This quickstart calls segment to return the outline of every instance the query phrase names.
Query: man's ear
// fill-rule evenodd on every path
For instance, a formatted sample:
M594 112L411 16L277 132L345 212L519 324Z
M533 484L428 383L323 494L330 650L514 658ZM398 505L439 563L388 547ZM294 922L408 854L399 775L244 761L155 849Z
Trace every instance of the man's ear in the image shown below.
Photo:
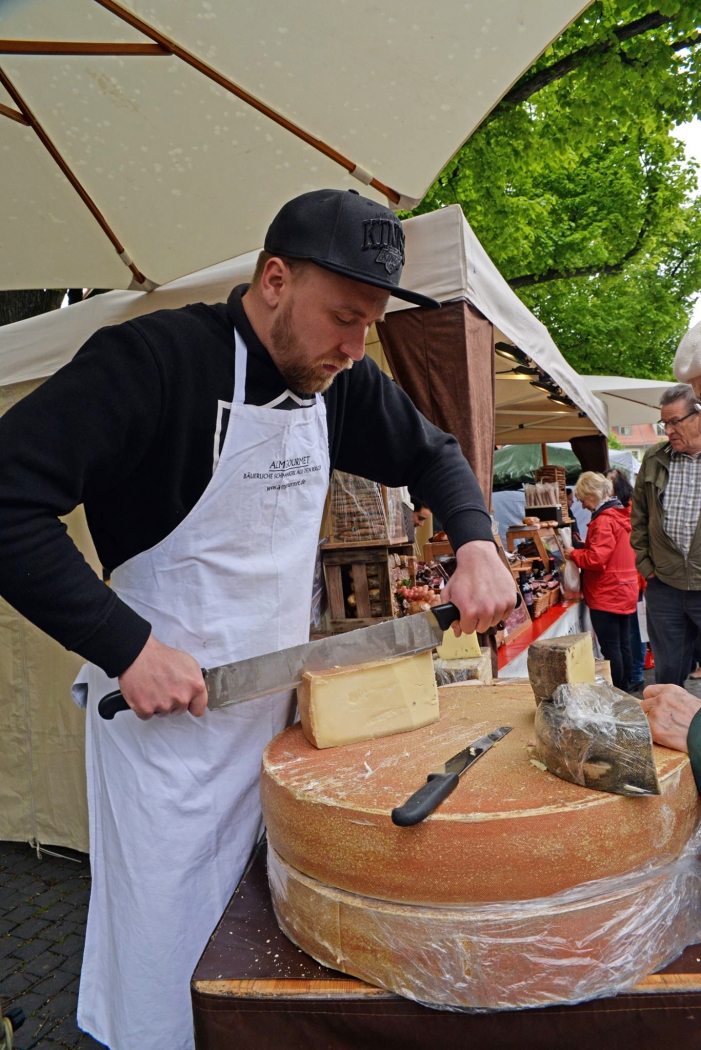
M259 284L261 296L271 309L275 309L279 304L285 288L290 284L292 275L286 264L278 257L272 256L266 263Z

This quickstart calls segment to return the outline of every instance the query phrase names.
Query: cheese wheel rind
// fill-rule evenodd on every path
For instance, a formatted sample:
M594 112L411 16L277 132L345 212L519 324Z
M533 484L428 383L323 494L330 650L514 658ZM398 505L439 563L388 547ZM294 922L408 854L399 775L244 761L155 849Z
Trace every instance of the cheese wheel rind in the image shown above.
M701 878L691 856L654 867L647 875L638 873L587 885L550 898L479 907L401 905L349 893L323 884L292 868L269 846L268 871L273 906L280 927L291 940L320 963L428 1005L451 1009L503 1010L545 1006L616 994L665 964L698 938L697 916L701 910Z
M698 822L701 806L687 754L655 746L654 751L662 795L638 798L610 795L565 782L535 766L534 702L529 683L525 681L491 686L450 686L439 690L442 718L436 723L406 734L320 751L307 742L299 725L288 728L267 746L262 760L261 797L269 841L290 865L318 881L363 895L401 902L437 904L531 899L549 895L586 881L617 875L662 854L679 855ZM397 828L391 821L391 809L403 804L425 781L428 774L475 739L503 724L514 729L467 771L455 790L430 817L414 828Z

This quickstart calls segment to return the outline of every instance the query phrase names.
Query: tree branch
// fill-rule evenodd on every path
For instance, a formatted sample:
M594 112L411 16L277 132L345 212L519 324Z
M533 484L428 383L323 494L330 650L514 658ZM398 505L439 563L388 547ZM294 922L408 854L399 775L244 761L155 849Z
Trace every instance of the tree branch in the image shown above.
M541 274L533 274L518 276L507 281L510 287L514 289L531 286L551 281L583 277L606 276L620 273L628 262L641 251L649 228L649 222L644 222L640 229L634 245L615 264L596 265L561 271L550 269Z
M674 51L680 51L694 46L701 43L701 33L698 33L682 41L679 41L672 45Z
M560 79L581 66L586 59L595 55L605 55L617 46L615 42L609 39L579 49L553 63L549 66L523 78L509 90L483 123L489 123L502 109L521 104L548 85ZM623 26L616 27L612 32L619 44L673 22L674 18L656 11ZM701 35L670 46L674 50L680 50L693 45L701 40Z

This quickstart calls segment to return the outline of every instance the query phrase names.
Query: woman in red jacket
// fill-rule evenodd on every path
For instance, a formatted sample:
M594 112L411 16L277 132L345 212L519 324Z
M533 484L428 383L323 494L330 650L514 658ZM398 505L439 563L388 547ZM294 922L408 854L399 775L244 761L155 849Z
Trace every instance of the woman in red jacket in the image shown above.
M613 485L604 475L586 471L580 477L575 488L575 494L585 508L591 510L592 515L583 549L567 549L567 556L582 570L584 599L590 610L592 624L604 657L610 661L613 685L625 690L629 689L632 663L630 632L630 617L637 612L638 582L634 553L630 544L631 523L629 513L613 495Z

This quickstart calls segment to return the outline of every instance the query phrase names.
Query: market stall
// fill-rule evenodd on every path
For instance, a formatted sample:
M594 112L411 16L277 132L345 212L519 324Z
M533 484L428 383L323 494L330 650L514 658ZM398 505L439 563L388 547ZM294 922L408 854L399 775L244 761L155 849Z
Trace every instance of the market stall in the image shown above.
M583 388L543 327L514 294L478 242L457 205L406 221L406 283L443 302L441 311L425 311L390 298L386 321L368 334L367 351L394 376L431 420L455 434L473 466L486 498L490 498L495 434L508 433L512 440L547 440L569 434L598 450L601 435L607 431L605 406ZM96 329L158 310L175 308L194 302L214 303L224 300L233 286L250 280L258 253L251 252L150 291L112 291L67 308L4 327L0 331L0 384L7 406L69 360ZM17 684L8 684L0 710L3 731L11 732L15 767L25 769L60 708L78 741L82 733L82 716L67 697L66 688L81 661L38 632L32 658L42 665L50 657L59 671L37 692L33 704L17 709ZM52 793L52 819L46 825L37 821L30 780L22 807L0 806L0 837L27 839L86 848L87 818L79 744L67 751L60 741L48 744L58 779L68 785L65 794ZM560 404L526 382L511 360L495 352L495 343L510 340L561 393ZM400 562L405 552L389 549L399 585L429 587ZM9 798L15 797L14 778L0 774L0 791ZM5 604L3 612L15 635L24 621ZM20 688L34 688L18 663ZM522 430L512 421L521 412L527 423ZM85 527L86 545L80 548L94 559ZM347 568L345 598L352 594ZM334 556L338 561L344 556L341 543ZM9 812L21 812L21 818L9 820ZM357 621L357 615L337 617ZM381 617L388 611L376 606Z

